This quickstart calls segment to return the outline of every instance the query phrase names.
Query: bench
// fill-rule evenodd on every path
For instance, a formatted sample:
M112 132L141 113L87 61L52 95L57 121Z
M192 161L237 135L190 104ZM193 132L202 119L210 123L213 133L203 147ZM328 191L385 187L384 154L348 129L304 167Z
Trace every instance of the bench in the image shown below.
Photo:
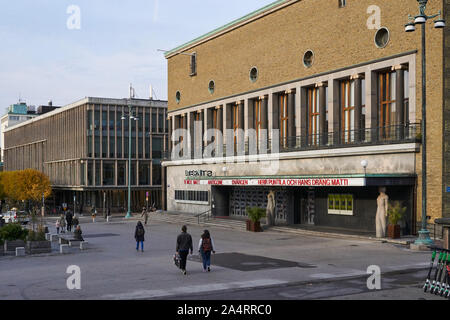
M66 254L70 253L70 249L68 244L61 244L60 247L60 253L62 254Z

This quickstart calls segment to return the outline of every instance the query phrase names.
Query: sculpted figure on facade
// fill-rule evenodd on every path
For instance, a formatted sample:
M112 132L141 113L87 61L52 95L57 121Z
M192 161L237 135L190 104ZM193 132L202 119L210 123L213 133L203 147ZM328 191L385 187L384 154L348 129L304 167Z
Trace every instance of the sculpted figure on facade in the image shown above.
M387 194L386 193L386 188L384 187L380 187L379 190L380 193L377 199L377 203L376 224L376 237L379 238L384 238L386 235L386 220L388 209L388 204L389 198Z
M274 226L275 224L275 193L272 189L268 194L267 199L268 199L266 213L266 217L267 225L270 226Z

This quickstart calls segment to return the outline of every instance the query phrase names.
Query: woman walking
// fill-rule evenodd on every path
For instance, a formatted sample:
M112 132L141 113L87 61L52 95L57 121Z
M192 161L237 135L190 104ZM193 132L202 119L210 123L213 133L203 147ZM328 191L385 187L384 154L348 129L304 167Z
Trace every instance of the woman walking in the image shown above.
M141 251L144 252L144 245L145 237L144 239L145 231L144 227L140 221L137 224L135 232L136 247L136 251L139 251L139 244L141 244Z
M211 271L210 267L211 261L211 252L215 253L215 248L213 240L210 235L209 231L208 230L204 230L204 232L201 237L199 241L198 249L200 254L201 254L203 263L203 268L204 272L208 271L209 272Z

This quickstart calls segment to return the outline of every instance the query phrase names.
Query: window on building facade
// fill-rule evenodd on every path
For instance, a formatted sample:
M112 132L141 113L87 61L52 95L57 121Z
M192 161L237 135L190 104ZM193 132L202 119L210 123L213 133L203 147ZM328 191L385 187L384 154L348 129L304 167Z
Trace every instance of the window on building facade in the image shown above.
M346 5L346 0L338 0L338 4L339 8L344 8Z
M190 62L190 76L195 76L197 73L197 55L198 54L194 53L189 57L191 57Z
M159 133L163 133L164 131L164 111L161 109L160 108L158 115L158 131Z
M238 105L237 103L232 105L232 115L233 127L234 145L234 150L237 151L238 132L239 126L239 103Z
M349 194L329 194L328 197L328 214L331 215L346 215L350 216L354 215L354 199L353 195Z
M96 161L95 164L95 185L97 186L101 186L102 181L101 178L101 163L100 161Z
M318 145L319 143L320 118L319 107L319 88L316 87L312 88L307 88L307 97L308 109L307 107L308 115L308 135L309 141L308 141L310 145Z
M139 185L143 186L146 185L150 185L150 164L147 162L140 162L139 167Z
M88 186L92 186L93 184L94 171L93 168L93 163L92 161L88 161L87 164L87 174Z
M379 74L379 99L380 103L379 108L379 117L380 137L386 139L390 138L392 131L393 133L392 127L395 123L396 101L396 72L384 72Z
M122 119L121 121L122 113L122 108L118 108L116 114L116 126L117 144L117 148L116 152L117 154L117 158L121 158L123 157L122 152Z
M257 68L256 67L252 67L254 68L251 68L249 77L250 77L251 82L256 82L258 78L259 73Z
M152 113L152 132L156 133L157 131L157 115L155 109Z
M136 161L132 161L131 164L131 178L130 176L131 185L137 185L137 179L135 178L137 178L136 174L137 174L136 168L137 169L136 165Z
M143 146L144 140L144 131L143 133L144 128L144 124L143 113L139 111L138 116L138 155L137 153L138 158L142 159L144 155L143 156L144 144Z
M175 200L178 201L185 201L196 202L209 203L209 192L207 191L203 191L183 190L175 190Z
M152 137L152 159L161 159L162 157L163 142L162 137Z
M355 138L355 80L345 80L341 82L341 112L342 126L342 142L347 143L354 142Z
M114 162L104 162L103 165L103 185L105 185L110 186L115 185L115 166Z
M113 111L109 111L109 139L110 143L109 148L109 157L111 158L115 158L115 112Z
M87 154L90 159L93 155L93 136L92 138L93 130L93 121L92 117L93 115L91 110L87 110L87 129L88 127L87 134Z
M80 186L85 186L86 184L85 176L86 172L85 170L86 166L85 162L81 162L83 163L80 163Z
M280 137L281 147L287 148L288 144L288 95L284 93L279 95L279 119Z
M162 185L162 180L161 161L159 160L153 160L152 163L152 185L157 185L155 186Z
M118 177L117 182L119 186L123 186L127 184L126 179L126 162L124 161L119 161L117 165L118 166L118 170L117 171Z
M253 123L254 129L256 134L256 138L258 147L259 147L260 136L262 125L262 100L258 99L254 99L253 116L254 116Z

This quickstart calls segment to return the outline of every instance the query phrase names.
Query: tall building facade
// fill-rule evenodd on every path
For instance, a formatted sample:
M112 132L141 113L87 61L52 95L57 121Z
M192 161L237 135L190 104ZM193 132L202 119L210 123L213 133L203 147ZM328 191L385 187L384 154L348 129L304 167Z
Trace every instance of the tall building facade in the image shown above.
M99 208L108 207L113 211L127 212L127 188L129 180L132 187L132 208L137 211L146 203L147 197L150 205L162 206L161 197L162 176L161 167L161 160L167 141L167 102L154 100L95 98L89 97L5 130L5 171L20 170L31 168L42 171L49 176L54 192L55 205L66 203L70 206L76 205L76 210L88 211L93 207ZM129 175L129 136L131 132L131 175ZM129 128L129 115L134 116Z
M165 53L168 64L170 153L163 165L167 173L167 200L169 210L198 213L212 209L215 215L246 219L246 208L256 206L266 209L268 192L275 191L277 223L290 225L301 224L374 232L378 195L385 188L391 201L400 201L408 211L401 223L403 234L415 233L421 218L421 136L422 74L420 29L414 33L404 32L409 14L418 13L418 2L414 0L391 1L387 0L281 0L273 3ZM448 84L450 74L448 69L450 28L434 29L430 22L426 27L427 61L427 103L428 215L432 219L450 216L450 204L447 189L450 170L448 129L450 104ZM441 0L430 0L426 11L449 13L450 2Z

